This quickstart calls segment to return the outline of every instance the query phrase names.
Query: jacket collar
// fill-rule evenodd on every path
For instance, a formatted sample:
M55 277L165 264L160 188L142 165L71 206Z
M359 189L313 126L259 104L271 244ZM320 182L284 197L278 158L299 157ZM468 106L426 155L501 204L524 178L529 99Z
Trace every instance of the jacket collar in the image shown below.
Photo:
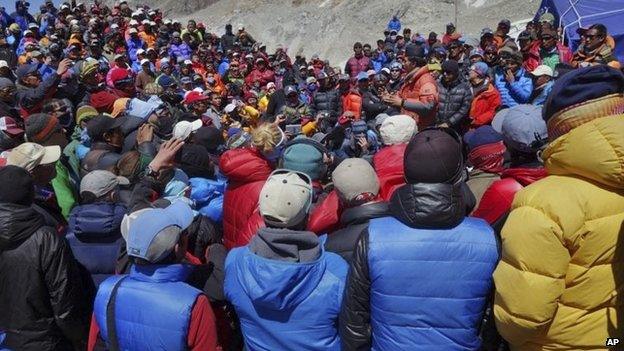
M344 211L340 218L340 223L346 226L349 225L360 224L375 218L383 217L389 215L389 210L388 203L384 202L374 202L347 209Z
M414 228L451 228L457 226L465 218L465 201L462 195L461 184L429 184L421 183L419 184L407 184L396 190L390 200L389 208L392 215L407 226Z
M135 279L141 281L158 283L171 282L185 281L194 268L190 265L184 264L156 265L140 265L134 264L131 268L130 276Z

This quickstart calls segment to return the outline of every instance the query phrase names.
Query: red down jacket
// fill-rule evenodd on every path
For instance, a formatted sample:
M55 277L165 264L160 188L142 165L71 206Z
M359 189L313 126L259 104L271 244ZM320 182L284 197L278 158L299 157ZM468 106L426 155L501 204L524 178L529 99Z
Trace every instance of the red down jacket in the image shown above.
M484 219L491 225L495 223L508 213L511 207L515 194L520 190L536 181L548 176L546 170L542 167L539 168L512 168L504 170L501 174L501 179L493 182L485 192L479 204L479 206L472 214L472 216Z
M220 158L220 170L228 179L228 186L224 194L223 215L224 244L228 250L237 247L246 245L259 228L265 225L257 209L259 195L262 188L272 171L271 165L256 149L250 148L244 149L236 149L225 152Z
M373 165L379 180L380 186L380 196L384 201L388 201L396 189L405 184L404 170L403 163L404 155L407 144L398 144L383 148L373 156Z

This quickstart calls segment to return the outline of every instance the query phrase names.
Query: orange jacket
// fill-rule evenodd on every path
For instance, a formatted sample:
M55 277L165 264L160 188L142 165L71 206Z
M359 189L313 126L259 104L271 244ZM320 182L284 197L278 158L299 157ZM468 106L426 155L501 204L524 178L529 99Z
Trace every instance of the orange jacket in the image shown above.
M402 108L401 114L406 114L411 116L416 120L419 130L427 127L433 124L435 119L438 100L438 91L436 81L430 73L428 66L423 66L412 71L407 75L404 83L399 92L399 96L408 102L413 101L426 104L434 103L434 108L423 115Z
M342 96L342 102L343 112L350 111L354 113L356 119L360 119L361 115L362 107L362 97L360 93L355 89L351 89L347 94Z
M471 121L471 127L476 128L480 126L490 124L495 115L497 109L501 104L501 99L500 94L491 83L488 83L488 87L473 98L469 114Z

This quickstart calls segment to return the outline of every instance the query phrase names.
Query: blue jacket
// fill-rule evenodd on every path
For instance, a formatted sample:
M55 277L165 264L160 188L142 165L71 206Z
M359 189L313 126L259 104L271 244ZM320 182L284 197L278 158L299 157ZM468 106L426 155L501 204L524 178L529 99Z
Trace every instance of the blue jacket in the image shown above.
M340 340L337 329L337 324L347 271L347 265L338 255L323 251L317 261L303 263L296 263L266 259L254 254L247 246L234 249L228 254L226 261L226 272L224 289L227 299L234 305L240 320L247 350L340 350Z
M379 53L376 59L371 59L373 66L374 70L378 73L380 72L382 68L386 65L387 61L387 57L384 52L380 53Z
M372 350L478 350L480 346L478 331L486 302L492 286L492 275L498 260L498 249L493 231L484 220L473 218L466 218L457 226L451 229L416 229L409 227L393 217L372 219L369 225L368 260L371 289L370 293L372 340Z
M137 60L137 51L145 47L145 43L142 39L138 38L135 41L131 38L127 40L128 53L131 61L132 62L136 62Z
M178 45L172 43L168 51L169 55L170 56L174 58L174 63L180 57L184 59L184 60L192 58L191 57L191 50L189 46L185 43L183 42L179 44L176 44Z
M94 305L94 314L102 339L109 345L109 337L107 325L107 309L113 287L119 280L123 279L118 288L115 303L115 322L119 346L120 350L184 350L188 348L187 342L188 332L193 307L201 291L183 282L188 276L192 270L191 266L180 264L171 265L149 265L145 266L133 265L129 275L121 275L110 277L101 284L97 293Z
M401 28L401 24L400 20L396 17L393 17L389 22L387 28L387 29L391 31L393 30L397 32L397 33L399 32ZM409 40L409 38L406 38L406 40Z
M549 81L549 82L545 84L542 88L535 92L535 96L531 99L530 103L533 105L544 105L553 88L554 84L554 81Z
M516 73L514 82L510 84L507 81L505 77L505 73L502 69L498 68L495 73L495 78L494 83L500 94L502 106L511 107L521 104L525 104L529 102L533 88L532 80L524 68L520 68Z
M197 211L203 215L218 223L221 223L223 218L223 198L225 189L227 185L226 181L222 180L215 180L203 178L190 178L189 183L191 187L191 193L190 197L195 203Z
M115 266L123 240L120 230L121 222L126 211L126 207L120 204L106 203L95 203L74 207L70 213L67 238L75 258L89 271L96 285L115 273Z

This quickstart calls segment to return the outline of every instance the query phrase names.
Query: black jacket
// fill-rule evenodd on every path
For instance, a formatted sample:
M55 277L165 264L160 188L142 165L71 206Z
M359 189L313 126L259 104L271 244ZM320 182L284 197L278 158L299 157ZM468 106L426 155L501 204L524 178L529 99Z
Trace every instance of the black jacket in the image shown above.
M472 93L468 84L458 79L448 86L438 81L438 89L439 99L437 116L436 121L437 124L448 123L450 127L460 131L467 120L472 100Z
M381 98L377 94L370 90L366 90L368 91L362 92L362 108L365 115L365 120L368 121L374 120L378 114L385 113L391 115L399 113L399 111L390 106L383 102Z
M441 184L408 184L396 190L389 202L389 211L391 215L406 225L413 228L452 228L459 224L467 214L464 199L464 191L461 185ZM371 282L369 274L368 257L368 228L366 226L356 244L351 261L339 321L343 350L361 350L370 349L371 334L370 313L370 300Z
M312 102L311 107L313 116L320 112L328 112L332 120L336 121L342 112L342 103L339 91L336 89L330 89L328 90L318 91L314 93Z
M355 245L363 231L367 228L368 224L371 219L387 216L389 215L388 204L384 202L377 202L359 206L352 208L346 209L341 216L340 221L343 228L332 233L328 237L325 243L325 249L330 252L333 252L339 255L349 263L351 259Z
M95 295L95 288L82 267L76 262L66 241L58 236L53 228L43 226L44 219L31 207L2 203L0 207L0 312L0 329L7 333L4 346L14 350L70 350L74 347L84 349L86 345L91 314L92 301Z

